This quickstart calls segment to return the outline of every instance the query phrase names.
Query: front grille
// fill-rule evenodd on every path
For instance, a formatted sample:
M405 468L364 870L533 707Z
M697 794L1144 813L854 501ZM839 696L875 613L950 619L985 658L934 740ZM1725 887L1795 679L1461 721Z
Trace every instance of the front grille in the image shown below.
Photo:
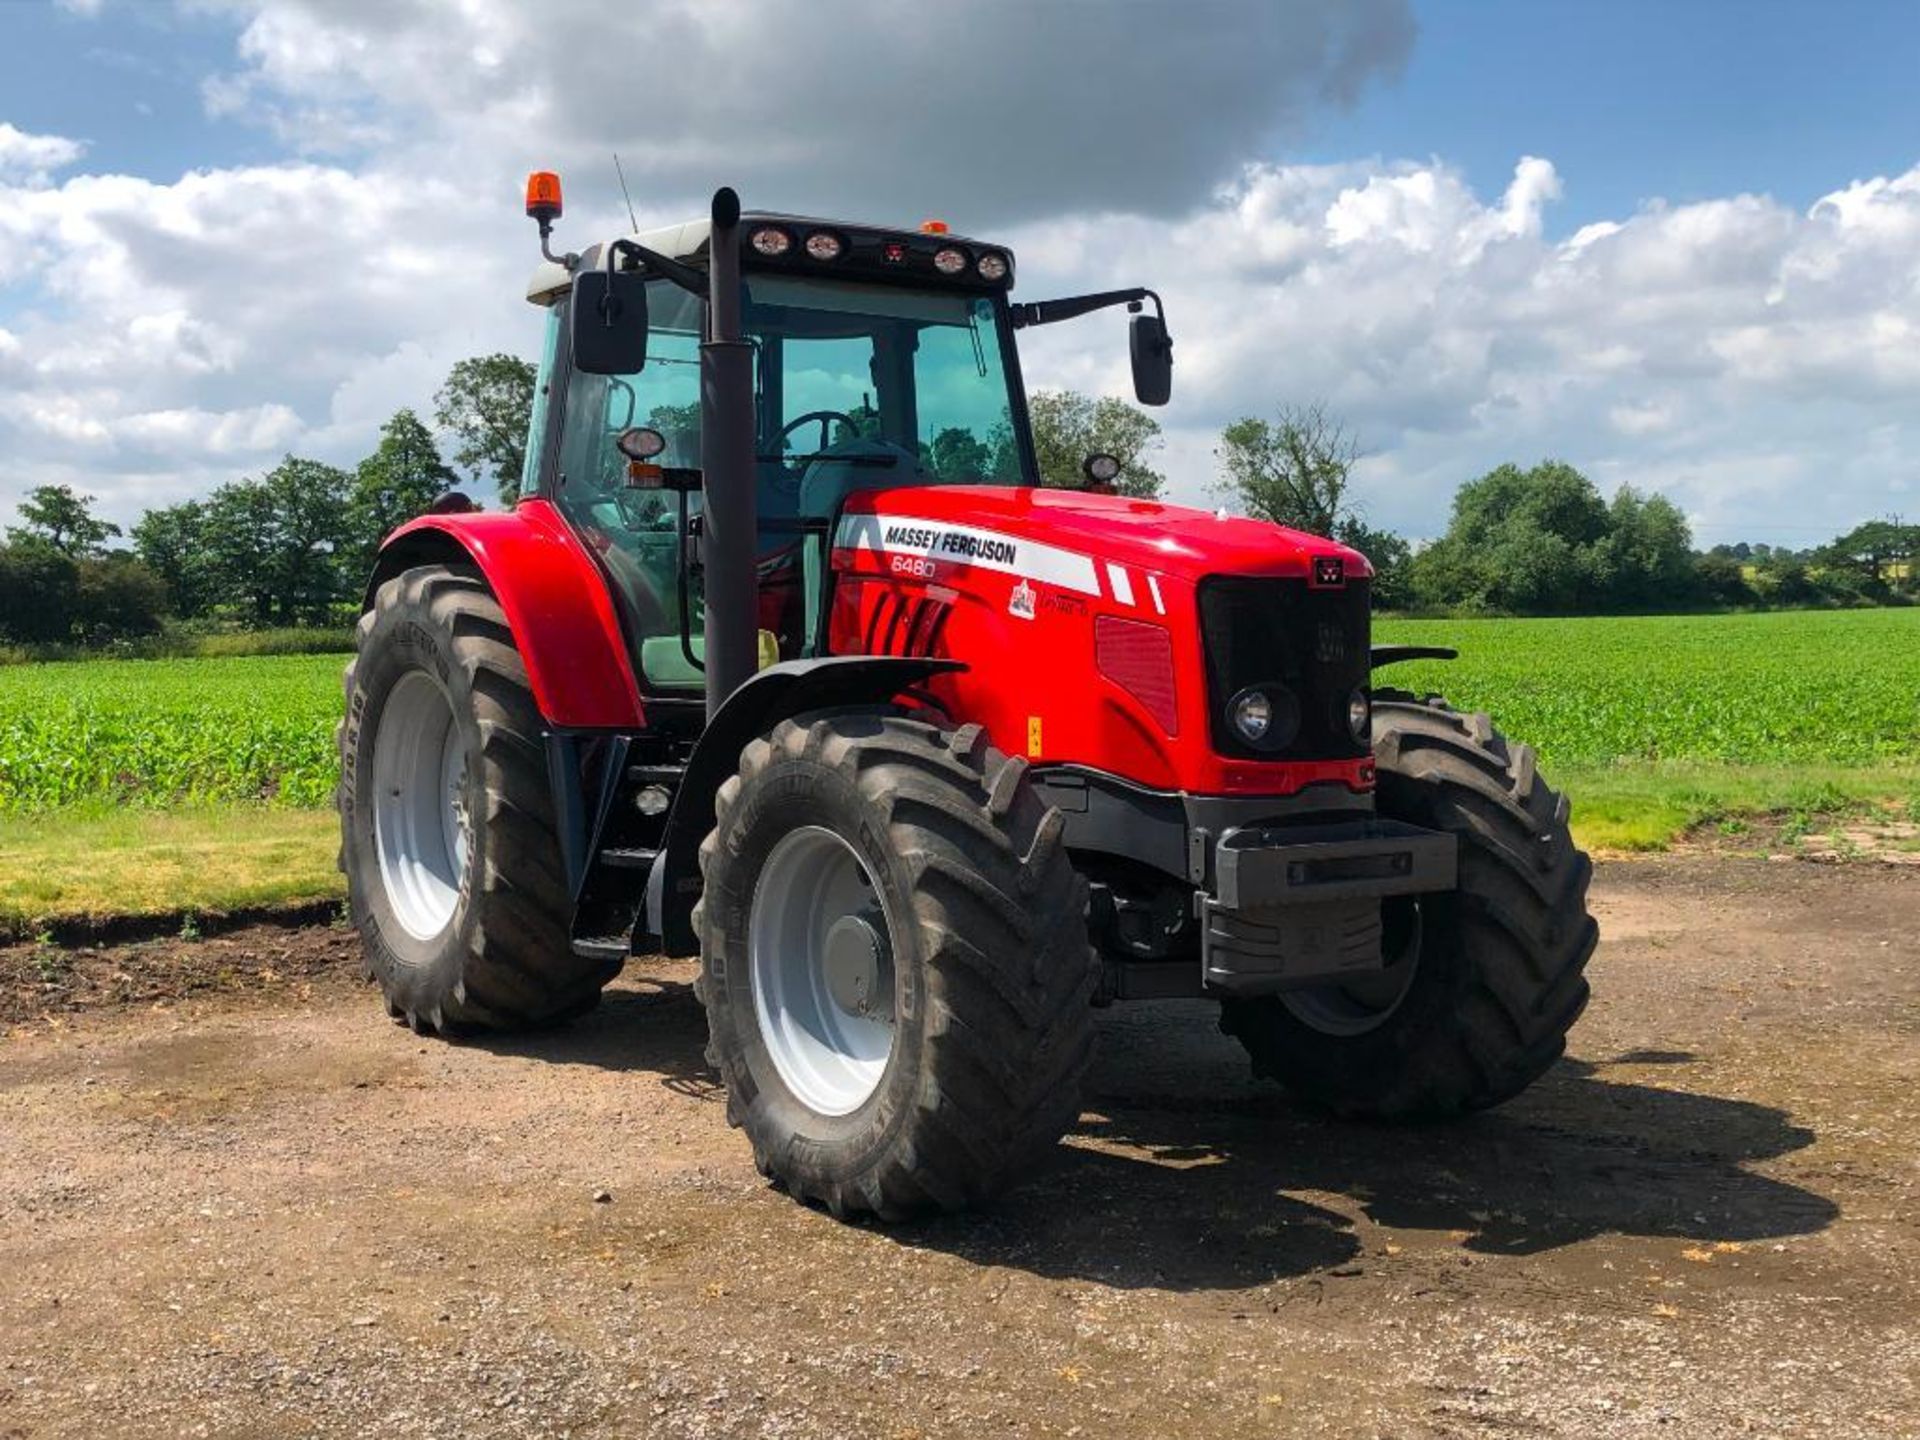
M1217 752L1245 759L1338 759L1365 755L1367 747L1354 741L1346 723L1347 701L1352 689L1367 684L1370 661L1370 597L1366 580L1351 580L1339 588L1311 589L1304 578L1213 577L1201 582L1199 597L1209 694L1210 732ZM1227 701L1248 685L1283 683L1301 703L1301 721L1293 742L1280 750L1255 750L1234 733L1225 713Z

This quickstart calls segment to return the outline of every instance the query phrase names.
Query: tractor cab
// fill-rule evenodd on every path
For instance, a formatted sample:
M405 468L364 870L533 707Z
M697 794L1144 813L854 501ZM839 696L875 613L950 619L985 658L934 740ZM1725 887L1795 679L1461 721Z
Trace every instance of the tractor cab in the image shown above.
M1038 317L1008 302L1015 262L1007 250L949 234L939 221L908 232L771 214L742 215L740 331L751 352L757 629L760 663L816 657L825 650L828 554L834 522L849 499L860 492L933 485L1034 485L1038 478L1012 331ZM529 300L549 308L548 335L538 387L544 409L530 449L523 493L553 501L599 559L617 597L643 691L701 690L705 652L700 356L708 311L697 282L706 264L711 227L695 221L616 241L542 267L529 288ZM610 365L582 357L579 275L603 269L638 286L627 303L644 316L643 343ZM645 431L654 462L636 464L621 438ZM692 275L647 266L643 253L686 266ZM1140 302L1124 292L1102 303Z

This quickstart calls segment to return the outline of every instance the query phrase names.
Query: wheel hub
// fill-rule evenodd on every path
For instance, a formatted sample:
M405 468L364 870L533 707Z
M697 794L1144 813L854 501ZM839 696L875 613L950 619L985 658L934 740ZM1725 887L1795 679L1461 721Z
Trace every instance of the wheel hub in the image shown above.
M821 826L802 826L786 834L770 849L756 884L749 912L748 944L755 1017L770 1060L788 1089L806 1106L824 1116L846 1115L860 1108L877 1091L892 1053L895 974L884 914L868 864L844 837Z
M891 1017L891 973L885 959L884 942L869 918L863 915L845 915L831 925L825 936L822 957L825 981L834 1004L849 1015L887 1019ZM888 983L882 987L883 972Z
M372 804L376 855L387 902L398 925L417 940L433 940L452 922L465 878L470 846L467 801L468 758L449 698L437 679L423 671L413 671L401 677L387 694L375 736Z

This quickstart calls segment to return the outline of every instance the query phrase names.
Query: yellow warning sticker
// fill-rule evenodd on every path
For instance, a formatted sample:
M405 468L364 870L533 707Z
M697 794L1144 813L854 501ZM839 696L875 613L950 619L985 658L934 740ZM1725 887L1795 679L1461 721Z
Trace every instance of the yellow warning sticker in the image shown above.
M1042 753L1042 721L1040 716L1029 716L1028 721L1027 748L1028 758L1039 758Z

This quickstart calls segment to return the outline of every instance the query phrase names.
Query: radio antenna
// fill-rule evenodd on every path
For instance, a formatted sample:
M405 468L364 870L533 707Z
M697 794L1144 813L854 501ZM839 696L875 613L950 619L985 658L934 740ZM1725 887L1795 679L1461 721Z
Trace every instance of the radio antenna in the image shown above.
M616 173L629 214L630 224L633 232L638 234L638 226L631 199L618 153L614 150L613 159L616 169Z

